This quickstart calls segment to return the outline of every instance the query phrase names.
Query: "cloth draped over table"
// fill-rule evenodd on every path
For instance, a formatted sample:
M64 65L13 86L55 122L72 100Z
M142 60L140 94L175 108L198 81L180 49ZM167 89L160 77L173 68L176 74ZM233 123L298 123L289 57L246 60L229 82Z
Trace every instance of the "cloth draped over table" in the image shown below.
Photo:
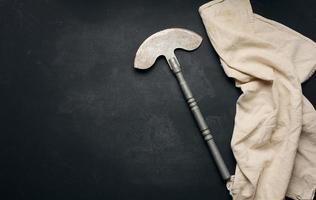
M200 14L211 42L219 56L223 69L227 75L235 80L236 86L240 88L242 93L237 102L236 108L235 125L231 145L237 163L234 180L231 189L232 199L241 200L247 199L264 200L279 200L284 199L285 195L294 199L313 199L316 185L316 113L312 104L302 95L301 83L307 80L316 71L316 44L311 40L281 24L253 13L249 0L214 0L200 7Z

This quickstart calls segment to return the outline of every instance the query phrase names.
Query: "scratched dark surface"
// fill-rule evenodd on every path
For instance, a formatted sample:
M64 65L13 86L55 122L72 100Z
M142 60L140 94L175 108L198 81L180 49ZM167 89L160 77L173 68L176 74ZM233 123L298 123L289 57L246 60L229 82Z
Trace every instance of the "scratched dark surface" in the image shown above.
M190 29L202 35L205 40L197 51L190 53L181 51L177 52L178 58L184 66L184 74L213 132L219 147L232 174L235 163L230 147L236 101L240 93L234 86L233 81L227 78L222 70L217 57L208 40L198 12L198 7L208 1L202 0L137 0L133 1L61 0L0 0L0 74L1 100L0 119L1 123L0 138L0 199L66 200L73 199L130 199L208 199L225 200L230 198L186 105L176 82L164 60L159 58L154 68L144 73L133 69L133 61L136 50L143 40L156 31L171 27L182 27ZM285 24L316 41L316 2L312 0L299 1L289 0L254 0L253 5L255 12ZM314 76L303 87L304 94L316 105L316 81Z

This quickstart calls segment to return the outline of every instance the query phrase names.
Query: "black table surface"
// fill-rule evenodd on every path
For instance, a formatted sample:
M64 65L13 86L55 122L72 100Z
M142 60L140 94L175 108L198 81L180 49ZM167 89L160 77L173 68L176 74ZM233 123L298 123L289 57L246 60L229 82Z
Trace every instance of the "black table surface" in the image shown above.
M208 1L202 0L137 0L133 1L71 0L0 0L0 86L1 90L0 169L0 199L68 199L127 199L214 199L218 200L231 199L215 167L209 152L201 137L177 84L165 61L159 58L152 70L141 72L133 69L133 62L136 51L143 40L153 33L166 28L175 27L188 28L202 35L204 40L200 48L193 52L177 51L178 58L184 66L184 74L202 110L232 174L234 171L235 161L230 148L230 141L234 125L235 103L241 92L234 87L234 82L225 75L219 63L218 56L210 44L198 12L198 7ZM316 41L316 0L252 0L254 12L280 22ZM314 76L303 85L303 92L315 106L316 102L316 81Z

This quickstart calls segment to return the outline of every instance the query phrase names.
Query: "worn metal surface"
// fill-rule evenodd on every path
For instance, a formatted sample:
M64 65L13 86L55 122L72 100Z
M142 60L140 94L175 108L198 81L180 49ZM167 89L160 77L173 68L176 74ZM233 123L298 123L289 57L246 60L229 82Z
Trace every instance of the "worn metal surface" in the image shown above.
M181 67L174 53L175 49L179 49L192 50L198 48L201 43L202 39L199 35L189 30L183 29L173 28L171 29L167 29L154 34L144 41L138 50L136 54L134 67L141 69L146 69L152 66L157 58L161 55L165 56L171 70L175 75L188 105L193 115L203 137L207 144L223 180L229 181L231 176L211 133L209 129L197 103L186 81L185 80L181 70Z
M168 62L171 58L175 57L174 52L175 49L183 49L189 51L191 51L199 47L202 41L201 36L189 30L180 28L172 28L170 29L163 30L152 35L144 41L137 51L134 63L134 67L140 69L146 69L151 67L159 56L165 56Z

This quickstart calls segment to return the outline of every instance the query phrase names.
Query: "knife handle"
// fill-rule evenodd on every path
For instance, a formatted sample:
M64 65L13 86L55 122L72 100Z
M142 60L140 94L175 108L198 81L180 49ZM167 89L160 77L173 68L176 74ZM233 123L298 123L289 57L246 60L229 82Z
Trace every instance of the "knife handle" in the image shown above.
M185 80L181 71L179 67L179 70L175 70L173 71L179 83L183 93L185 97L193 115L197 123L203 137L207 144L216 164L219 171L223 179L223 180L227 181L229 180L231 176L223 159L220 153L212 135L196 102L188 85Z

